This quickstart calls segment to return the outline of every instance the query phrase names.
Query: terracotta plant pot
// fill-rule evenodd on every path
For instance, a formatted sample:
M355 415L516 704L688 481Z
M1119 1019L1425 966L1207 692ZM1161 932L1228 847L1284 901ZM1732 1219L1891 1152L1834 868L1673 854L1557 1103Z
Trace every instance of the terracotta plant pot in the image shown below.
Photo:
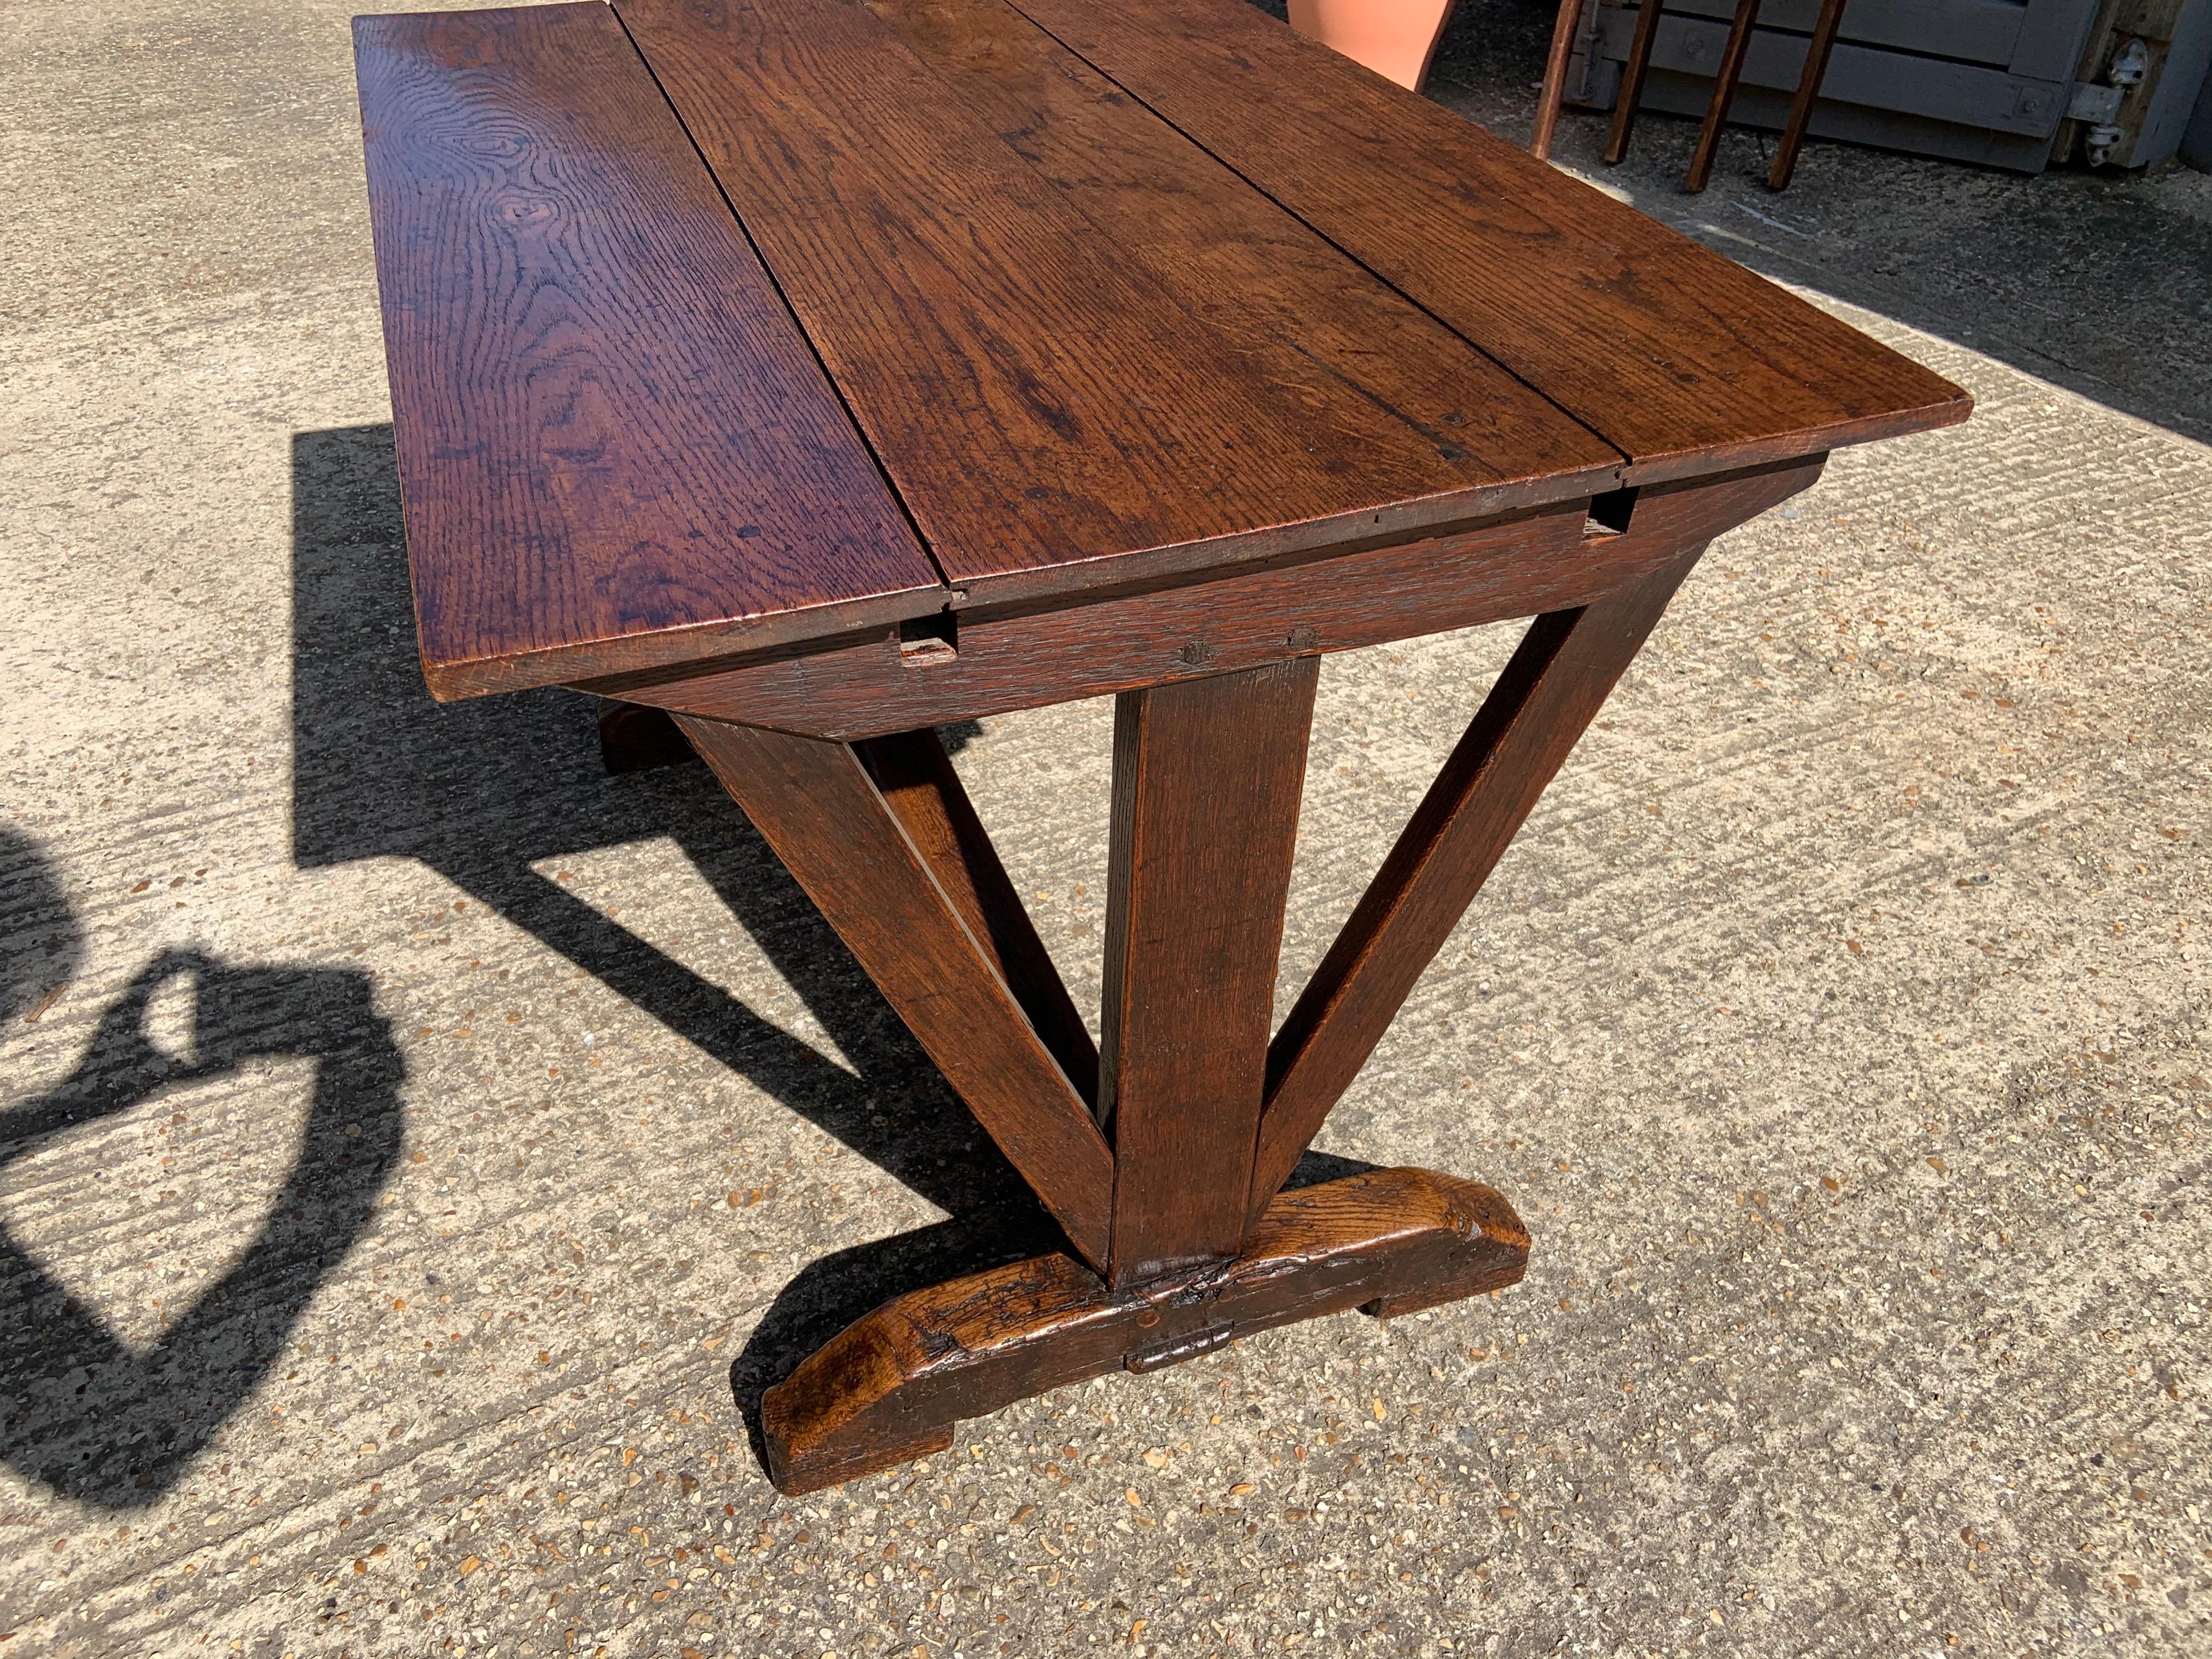
M1417 89L1425 75L1452 0L1287 0L1289 21L1295 28L1407 88Z

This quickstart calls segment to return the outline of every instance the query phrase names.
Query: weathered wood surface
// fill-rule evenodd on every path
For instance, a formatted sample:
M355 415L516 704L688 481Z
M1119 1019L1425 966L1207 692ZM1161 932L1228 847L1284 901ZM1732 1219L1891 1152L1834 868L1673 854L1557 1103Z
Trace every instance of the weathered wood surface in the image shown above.
M1833 118L1846 105L1871 120L1911 115L1998 135L2049 140L2063 112L2071 78L2039 78L1996 62L1959 61L1948 56L1888 49L1863 40L1856 26L1860 7L1852 3L1825 77L1824 116ZM1673 82L1674 91L1693 93L1698 112L1710 106L1710 80L1725 54L1733 3L1708 6L1668 6L1657 25L1651 68L1663 76L1698 77L1698 82ZM1731 118L1738 125L1784 125L1756 112L1782 105L1802 81L1809 37L1771 27L1764 8L1746 52ZM1610 11L1604 14L1606 55L1626 57L1632 40L1630 18ZM1913 132L1909 126L1893 126L1893 133Z
M1229 0L619 0L621 23L593 4L361 23L364 109L425 661L441 695L559 679L629 699L602 724L611 766L703 757L1066 1234L1072 1253L907 1297L834 1340L771 1395L764 1427L779 1483L799 1491L943 1445L951 1420L1103 1368L1170 1364L1250 1330L1346 1305L1401 1310L1517 1278L1528 1242L1502 1200L1448 1177L1397 1170L1278 1197L1279 1183L1617 678L1705 540L1811 481L1828 446L1961 418L1963 393L1775 289ZM1267 1035L1319 655L1529 611L1544 612L1281 1033ZM931 727L945 719L1119 692L1103 1040L1094 1047Z
M1647 636L1711 536L1814 482L1821 469L1817 462L1778 465L1715 487L1660 486L1638 493L1623 537L1644 538L1667 559L1650 574L1585 607L1542 616L1532 627L1271 1043L1267 1102L1255 1164L1250 1214L1260 1215L1362 1066Z
M1417 1169L1377 1170L1279 1194L1261 1218L1237 1260L1119 1292L1065 1255L1036 1258L902 1296L845 1329L764 1396L761 1425L772 1479L786 1495L802 1494L947 1449L957 1421L988 1413L1014 1401L1121 1368L1140 1371L1188 1359L1274 1326L1357 1308L1387 1316L1502 1288L1522 1278L1530 1241L1505 1200L1484 1186Z
M426 670L440 695L684 672L766 652L878 638L890 623L944 610L1073 599L1426 535L1613 488L1958 417L1956 390L1753 277L1231 0L1079 9L1062 0L623 0L629 34L593 3L362 21L359 52L372 196Z
M1121 695L1116 708L1101 1038L1100 1115L1112 1138L1116 1170L1109 1280L1119 1287L1237 1254L1248 1219L1234 1194L1249 1188L1285 899L1292 860L1318 664L1309 658Z
M1850 0L1848 40L1864 45L1892 46L1936 58L2007 65L2012 60L2031 6L2018 0ZM1822 0L1764 0L1758 23L1762 30L1809 34L1814 32ZM1735 0L1665 0L1668 15L1700 16L1725 23L1732 15ZM1608 0L1601 15L1601 25L1613 25L1617 8ZM2059 0L2062 5L2079 8L2081 0ZM1640 21L1644 8L1632 8Z
M1421 98L1392 87L1238 0L1094 6L1089 0L1010 0L1016 7L1259 188L1632 458L1631 483L1750 464L1963 420L1972 403L1956 386L1758 276Z
M866 8L835 0L623 0L617 9L769 265L949 580L1030 591L1066 584L1060 567L1202 545L1207 559L1231 559L1488 511L1498 480L1547 469L1564 453L1584 471L1615 459L1494 370L1475 375L1468 395L1510 404L1537 441L1522 455L1496 432L1481 453L1440 442L1281 339L1218 329L974 113L966 100ZM1245 303L1235 288L1208 283L1204 309L1234 313ZM1209 270L1194 266L1182 281L1206 284Z
M994 966L994 951L977 937L848 745L682 716L678 725L848 947L963 1101L1064 1230L1076 1252L1102 1268L1105 1266L1115 1161L1087 1107Z
M1203 319L1269 371L1299 385L1317 378L1367 401L1485 489L1486 512L1565 498L1567 474L1601 489L1621 457L1547 401L1535 398L1496 364L1127 94L1001 0L869 0L870 7L951 89L963 106L1187 311Z
M606 8L582 3L433 15L362 17L354 24L371 205L412 576L424 667L434 693L462 696L666 663L933 608L939 578L678 122Z

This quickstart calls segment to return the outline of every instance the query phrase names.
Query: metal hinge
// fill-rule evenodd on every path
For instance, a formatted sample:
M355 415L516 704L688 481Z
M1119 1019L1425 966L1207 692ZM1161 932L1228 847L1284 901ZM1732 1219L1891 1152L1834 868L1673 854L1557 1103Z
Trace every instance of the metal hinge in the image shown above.
M2085 82L2075 83L2064 118L2094 124L2110 123L2118 113L2126 89L2118 86L2105 85Z
M2130 37L2113 53L2106 72L2106 83L2076 82L2073 88L2066 118L2084 123L2082 139L2084 158L2090 166L2103 165L2115 150L2131 138L2130 130L2118 124L2118 112L2126 96L2147 77L2150 51L2144 39Z

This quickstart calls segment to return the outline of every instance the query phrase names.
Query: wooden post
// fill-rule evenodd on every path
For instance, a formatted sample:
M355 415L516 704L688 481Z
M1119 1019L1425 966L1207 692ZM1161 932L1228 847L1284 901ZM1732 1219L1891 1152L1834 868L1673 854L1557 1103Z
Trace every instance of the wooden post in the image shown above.
M1238 1255L1247 1228L1247 1202L1261 1108L1276 970L1319 658L1309 658L1121 694L1117 703L1099 1100L1116 1158L1109 1281L1116 1289Z
M1795 165L1838 31L1845 0L1823 0L1781 143L1775 155L1767 182L1771 191L1785 190L1794 173Z
M1582 11L1583 0L1560 0L1530 143L1530 152L1539 159L1548 159L1564 93L1564 82Z
M1608 165L1617 165L1625 159L1654 46L1657 27L1664 10L1661 0L1641 0L1628 59L1625 65L1607 144L1601 159Z
M1759 7L1759 0L1739 0L1684 187L1685 193L1698 194L1706 187L1719 140L1738 83Z

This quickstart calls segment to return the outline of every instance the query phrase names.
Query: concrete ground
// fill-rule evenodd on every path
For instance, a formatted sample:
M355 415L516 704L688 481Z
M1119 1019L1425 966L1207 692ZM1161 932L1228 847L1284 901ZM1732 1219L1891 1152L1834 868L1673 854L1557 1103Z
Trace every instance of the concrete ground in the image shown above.
M1675 197L1687 127L1655 118L1614 186L1969 386L1981 409L1964 428L1839 455L1819 489L1718 545L1322 1137L1333 1155L1479 1175L1511 1196L1538 1237L1522 1288L1383 1327L1352 1316L1276 1333L1161 1374L1103 1378L973 1424L953 1454L796 1502L766 1484L739 1411L821 1331L885 1291L950 1270L1008 1235L1005 1174L810 906L698 769L606 779L580 700L552 693L436 708L414 665L343 18L329 0L19 0L2 13L0 517L0 1656L1139 1654L2147 1654L2210 1648L2206 1015L2212 179L2010 178L1814 143L1785 198L1753 184L1758 139L1737 135L1706 198ZM1510 643L1496 629L1331 659L1324 677L1283 984L1311 967ZM959 760L1080 1000L1097 994L1109 712L1090 703L983 722ZM1469 3L1441 58L1436 95L1522 137L1547 6ZM1570 116L1560 159L1590 167L1597 120Z

